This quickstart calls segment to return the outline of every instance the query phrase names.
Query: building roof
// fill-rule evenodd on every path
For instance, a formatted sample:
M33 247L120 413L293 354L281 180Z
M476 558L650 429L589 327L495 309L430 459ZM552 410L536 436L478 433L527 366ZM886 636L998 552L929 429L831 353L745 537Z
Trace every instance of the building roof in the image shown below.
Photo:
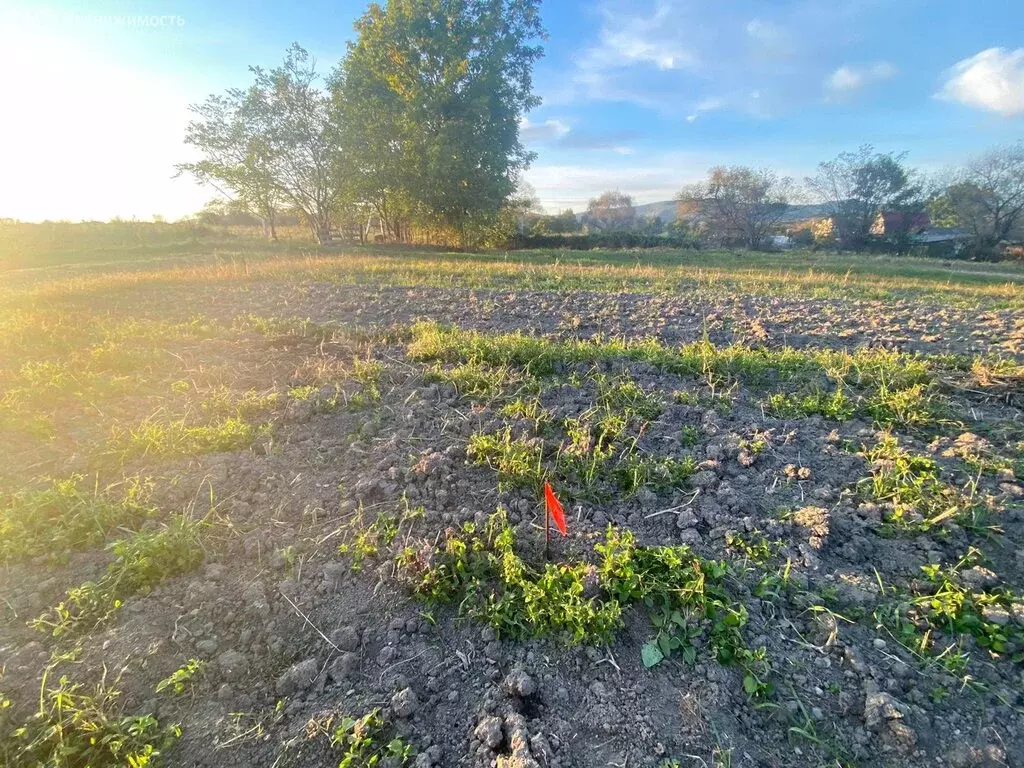
M931 221L929 215L923 211L908 214L900 211L882 211L879 215L881 222L882 234L897 230L904 229L914 232L919 232L931 226Z

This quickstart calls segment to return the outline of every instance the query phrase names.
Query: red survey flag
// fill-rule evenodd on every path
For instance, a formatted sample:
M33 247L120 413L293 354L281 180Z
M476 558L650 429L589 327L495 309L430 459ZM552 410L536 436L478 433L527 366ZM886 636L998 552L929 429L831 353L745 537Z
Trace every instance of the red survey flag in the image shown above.
M548 512L563 536L567 534L567 527L563 507L555 495L549 482L545 481L544 487L545 505Z

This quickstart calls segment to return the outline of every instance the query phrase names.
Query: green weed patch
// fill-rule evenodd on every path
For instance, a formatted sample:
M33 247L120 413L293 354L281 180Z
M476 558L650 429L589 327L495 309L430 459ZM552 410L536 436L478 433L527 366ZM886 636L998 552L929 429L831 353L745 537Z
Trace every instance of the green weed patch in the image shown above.
M236 416L208 425L191 425L181 419L168 422L147 421L134 428L115 427L107 443L108 451L124 459L147 456L161 458L168 458L240 450L250 447L259 437L269 433L269 425L253 425Z
M57 636L83 629L90 629L112 617L128 597L146 593L163 580L194 569L203 560L202 533L205 523L182 514L174 517L168 525L154 532L143 531L113 543L111 549L115 558L99 581L84 583L69 590L66 599L30 623L34 628Z
M706 648L721 664L738 664L744 671L744 688L750 696L766 696L772 691L763 649L749 650L744 643L741 630L747 622L747 611L731 585L727 564L700 558L687 547L638 547L631 533L609 528L604 542L595 546L598 562L548 563L532 566L516 553L514 536L503 512L498 512L481 528L467 523L460 532L449 531L446 540L436 548L405 548L397 558L417 597L431 604L455 604L463 615L489 623L502 635L517 639L550 635L571 643L609 643L622 625L622 612L633 604L646 606L656 633L641 653L645 665L652 666L675 654L693 664L700 648Z
M987 507L974 493L965 491L944 481L938 463L930 457L913 454L901 447L897 438L887 434L873 448L865 450L863 455L871 464L871 476L860 482L861 493L874 500L891 504L893 509L886 522L891 530L928 531L948 521L969 528L981 529L987 526Z
M51 479L49 486L35 490L22 490L7 496L0 501L0 562L10 563L29 558L43 556L60 559L69 552L103 544L117 531L135 528L155 514L157 510L148 502L149 486L137 477L106 489L86 485L84 475L77 474L63 479Z
M899 640L923 658L934 661L953 674L962 675L969 655L964 646L963 637L968 636L981 648L988 651L994 658L1008 659L1015 663L1024 663L1024 629L1012 617L1013 606L1024 604L1024 596L998 585L976 590L965 585L959 574L979 562L980 552L973 548L955 564L947 567L936 564L922 566L923 580L912 590L899 596L897 600L876 611L875 618L880 624L889 628Z
M0 707L0 763L11 768L157 768L163 764L161 754L181 735L177 725L163 727L153 715L125 715L119 701L120 691L104 682L90 688L63 675L58 684L50 688L45 675L41 687L38 710L24 722L14 722L11 708ZM0 695L0 706L5 700Z

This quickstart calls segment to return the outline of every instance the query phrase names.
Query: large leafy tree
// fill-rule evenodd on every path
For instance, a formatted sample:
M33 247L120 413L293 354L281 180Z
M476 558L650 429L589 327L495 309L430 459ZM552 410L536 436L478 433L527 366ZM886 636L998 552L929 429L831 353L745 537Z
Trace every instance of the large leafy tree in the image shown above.
M701 221L706 233L725 244L738 243L752 249L762 248L787 211L793 194L793 183L790 178L778 176L775 172L765 169L754 169L740 166L726 167L718 166L709 171L707 180L684 188L676 198L683 211L699 211Z
M187 125L185 142L196 147L204 155L200 161L176 165L178 173L189 173L199 182L214 188L226 199L261 219L268 238L276 239L275 219L281 203L280 195L271 175L272 158L269 153L265 116L262 112L260 94L254 89L230 89L223 95L211 96L201 104L190 106L196 118Z
M1024 143L997 148L971 161L962 169L954 173L949 183L931 201L929 207L933 217L942 223L963 228L971 234L978 252L992 251L1001 241L1024 234Z
M806 183L811 190L827 207L833 221L834 230L841 244L846 247L859 248L867 241L871 227L879 213L883 211L895 211L908 214L921 207L921 186L914 181L912 172L905 166L905 154L876 153L871 145L863 145L855 152L842 153L832 160L820 163L817 176L807 178Z
M206 102L192 108L198 119L191 122L186 130L186 142L196 146L204 157L198 162L179 165L179 171L192 173L197 179L233 193L251 206L258 216L268 215L284 203L299 212L320 244L330 240L331 214L342 192L345 178L340 124L329 96L320 88L314 60L297 43L289 49L282 64L275 69L251 68L255 83L245 90L231 90L222 96L211 96Z
M515 189L516 180L534 156L519 142L519 120L540 101L532 93L532 65L543 53L538 41L544 37L538 10L539 0L389 0L383 7L374 3L356 24L358 36L332 80L339 111L345 116L346 144L352 151L357 182L385 219L397 208L437 218L465 237L465 225L473 215L498 212Z
M268 71L257 67L252 69L255 79L254 92L258 95L260 112L265 121L271 177L277 190L304 218L318 242L322 244L330 240L332 213L344 189L345 173L341 126L329 95L322 90L314 59L297 44L293 44L280 67Z

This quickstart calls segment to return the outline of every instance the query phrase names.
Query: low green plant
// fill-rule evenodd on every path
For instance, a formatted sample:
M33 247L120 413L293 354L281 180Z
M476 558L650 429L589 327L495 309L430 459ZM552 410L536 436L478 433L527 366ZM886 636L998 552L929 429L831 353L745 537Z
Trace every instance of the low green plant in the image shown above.
M379 513L371 522L367 522L365 509L360 505L355 516L345 527L346 538L338 547L339 554L349 557L350 569L354 572L361 572L366 561L377 557L381 548L391 544L398 534L401 523L407 518L388 513ZM410 514L415 515L420 508L415 508Z
M542 481L543 442L538 438L528 439L512 436L512 427L506 427L494 433L476 432L470 436L467 454L474 463L487 465L498 472L500 482L504 485L525 487L539 489Z
M180 726L162 727L153 715L125 715L121 706L119 689L103 680L91 689L62 675L57 686L50 687L45 673L41 685L38 709L32 717L7 731L0 731L0 763L14 768L158 768L163 763L162 754L181 734Z
M647 456L633 452L623 457L613 468L612 472L623 492L631 494L642 488L646 487L658 492L683 487L691 476L696 472L697 466L695 459L689 455L683 458Z
M414 750L399 737L387 738L390 728L381 716L379 709L375 709L358 719L346 717L335 727L332 737L332 745L343 750L338 768L374 768L378 766L388 765L397 768L408 765L414 756Z
M589 564L546 564L541 568L530 567L514 550L514 536L503 512L498 512L479 531L475 524L467 523L459 533L449 531L445 541L436 551L405 550L399 557L400 566L413 580L414 594L431 604L458 604L464 614L489 623L502 635L518 639L548 635L558 636L571 643L608 641L619 624L621 610L618 604L586 596L588 578L596 585L596 574Z
M535 396L527 398L521 396L503 405L499 411L500 414L506 417L514 419L530 419L539 422L547 421L551 415L545 410L541 404L540 399Z
M681 405L695 406L700 404L700 397L696 392L680 390L673 392L673 401Z
M946 417L947 409L944 403L928 384L918 383L902 388L892 387L884 380L867 399L863 410L881 427L901 427L907 429L920 429L935 424Z
M223 386L206 393L201 402L201 409L211 417L233 417L242 421L252 421L254 417L265 415L277 406L280 396L278 392L259 392L251 390L238 394L227 387Z
M270 425L255 425L233 416L224 420L207 425L191 425L181 419L168 422L146 421L134 428L115 427L108 441L108 451L126 458L149 456L163 458L240 450L250 447L259 437L270 433Z
M841 386L830 392L816 390L808 394L789 394L781 392L771 395L765 403L765 412L769 415L781 418L792 418L803 417L817 414L838 421L846 421L854 415L856 408Z
M971 547L967 553L951 566L932 564L922 566L923 580L908 593L899 594L875 613L876 621L888 628L922 657L958 676L964 673L969 657L963 647L962 636L970 636L978 646L987 650L996 658L1005 658L1017 663L1024 663L1024 629L1010 620L998 621L986 617L986 609L1002 611L1008 620L1013 605L1024 601L1024 595L1016 594L1001 585L975 592L965 586L959 575L965 569L977 564L981 558L981 552ZM949 641L945 646L937 633Z
M640 653L646 666L653 666L675 653L690 663L696 661L698 642L706 641L719 663L739 665L744 671L743 687L751 697L768 696L772 690L764 649L747 649L741 631L747 620L746 608L729 586L729 567L723 562L701 559L686 547L637 547L631 532L620 532L609 526L604 543L596 545L599 563L577 562L531 566L515 552L513 533L500 509L481 530L470 522L459 532L449 531L442 546L404 549L397 560L417 596L431 604L457 604L462 614L490 623L500 634L518 639L552 634L570 643L608 643L622 624L622 613L627 606L640 602L647 607L656 634Z
M686 662L693 663L696 659L698 638L705 638L717 661L724 665L738 664L744 671L743 688L752 699L770 696L775 687L768 679L769 669L764 648L748 649L743 641L742 628L747 622L747 609L729 587L730 572L726 562L702 559L686 547L638 547L631 532L621 532L609 527L605 542L595 547L604 558L600 567L602 584L612 598L621 604L644 602L657 635L642 648L642 660L649 668L678 652Z
M491 366L475 361L471 361L447 368L438 364L424 371L424 380L428 382L439 382L453 385L461 397L482 400L492 399L511 391L525 387L532 389L536 388L536 381L524 376L510 366Z
M680 438L681 445L685 448L694 447L700 442L700 432L695 426L687 425L682 428Z
M103 489L98 488L98 478L89 486L84 475L76 474L63 478L49 478L49 485L38 489L23 489L0 499L0 562L8 563L39 556L61 559L69 552L103 544L117 531L134 529L155 514L156 510L149 502L151 486L147 480L135 477Z
M861 481L861 491L874 500L891 503L893 508L886 525L895 530L926 531L948 520L969 528L984 528L986 523L986 506L976 496L943 481L938 463L931 457L913 454L900 446L897 437L886 433L873 448L865 450L863 454L871 464L871 476Z
M180 513L166 525L155 531L140 531L127 538L115 542L110 546L115 558L98 581L84 583L69 590L66 599L29 623L35 628L57 636L78 630L92 628L110 618L121 607L123 600L134 595L147 593L162 580L192 570L203 559L202 534L205 522Z
M202 674L206 666L206 662L192 658L170 675L158 683L155 690L158 694L169 689L174 695L180 695L193 686L193 679Z
M725 538L727 547L740 554L747 560L757 565L766 565L775 554L777 542L774 546L762 533L755 531L748 534L744 534L736 532L727 532Z
M613 412L621 413L626 419L637 419L641 421L651 421L657 419L665 409L659 399L653 394L646 391L630 377L624 375L612 378L602 374L596 374L595 379L598 390L597 402L599 406Z
M366 407L379 401L381 397L380 390L380 385L384 371L384 365L378 360L357 358L353 358L352 378L362 385L362 389L349 398L348 403L350 408Z

